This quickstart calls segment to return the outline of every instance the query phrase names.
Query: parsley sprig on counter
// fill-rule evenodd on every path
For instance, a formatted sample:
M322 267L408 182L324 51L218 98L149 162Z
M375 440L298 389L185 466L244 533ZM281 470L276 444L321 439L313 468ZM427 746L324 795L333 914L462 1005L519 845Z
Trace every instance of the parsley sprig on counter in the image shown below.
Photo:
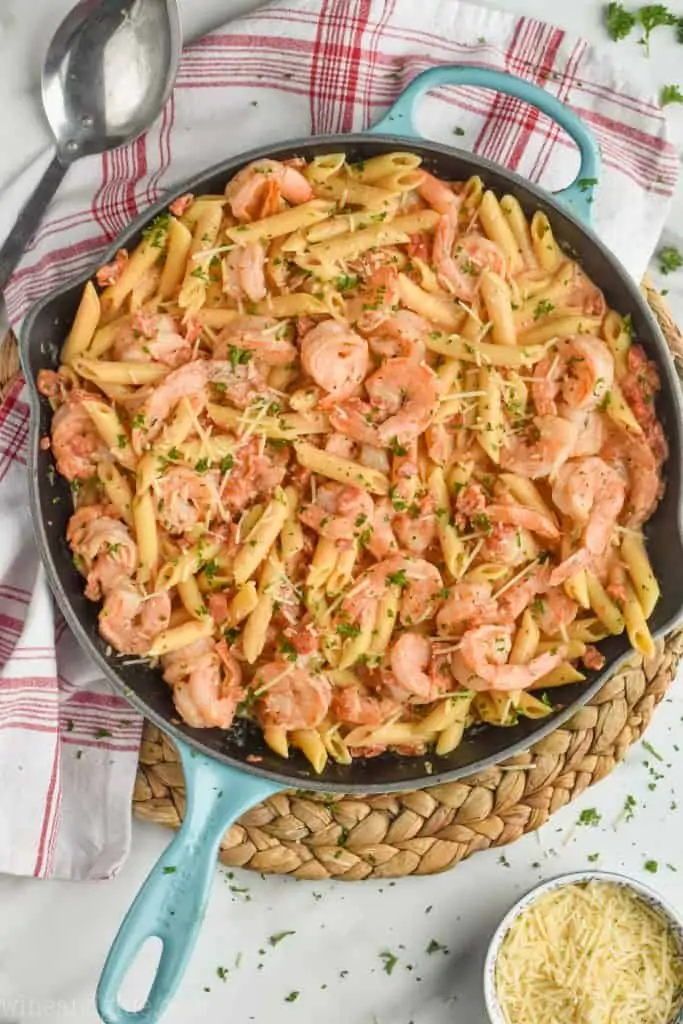
M627 38L635 27L642 29L642 36L638 41L644 48L648 57L650 52L650 40L652 32L658 27L676 27L678 41L683 43L683 18L670 11L664 4L648 4L634 10L629 10L622 4L614 0L607 5L605 12L605 24L609 37L616 41Z

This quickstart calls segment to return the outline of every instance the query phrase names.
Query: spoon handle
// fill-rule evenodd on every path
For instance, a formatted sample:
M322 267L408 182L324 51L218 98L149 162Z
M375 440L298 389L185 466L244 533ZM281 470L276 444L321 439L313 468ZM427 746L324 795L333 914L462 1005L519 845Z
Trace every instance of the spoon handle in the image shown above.
M59 157L55 154L35 189L21 210L0 251L0 293L4 290L21 258L32 239L51 201L69 166L60 162Z

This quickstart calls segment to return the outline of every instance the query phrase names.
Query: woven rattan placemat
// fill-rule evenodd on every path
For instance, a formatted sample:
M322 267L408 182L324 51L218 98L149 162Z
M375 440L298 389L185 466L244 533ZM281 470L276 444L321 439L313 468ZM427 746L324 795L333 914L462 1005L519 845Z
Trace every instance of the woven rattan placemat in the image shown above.
M220 860L227 865L315 880L331 877L346 880L428 874L448 869L476 851L506 844L542 826L553 813L608 774L645 730L653 712L674 679L683 653L683 630L658 641L655 657L645 661L635 654L569 722L523 754L469 778L412 792L365 797L306 793L299 790L278 794L251 809L227 831L221 845ZM174 744L154 726L146 722L132 807L137 817L177 829L184 813L185 795L182 771ZM645 281L643 290L676 356L683 357L683 339L662 297ZM12 383L18 370L16 345L9 335L0 346L0 387L4 391Z

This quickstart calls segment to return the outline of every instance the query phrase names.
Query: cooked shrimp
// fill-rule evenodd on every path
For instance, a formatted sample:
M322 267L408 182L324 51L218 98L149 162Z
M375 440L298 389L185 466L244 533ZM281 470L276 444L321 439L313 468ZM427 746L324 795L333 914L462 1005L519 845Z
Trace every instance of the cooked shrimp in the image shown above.
M498 622L508 624L514 623L539 593L543 593L549 587L550 570L546 562L536 566L516 581L513 585L499 588L499 592L493 595L498 604Z
M263 403L267 405L278 400L278 394L268 387L265 371L267 367L267 358L248 359L249 353L243 353L236 349L233 353L228 346L228 358L224 360L214 359L206 363L208 380L220 391L221 399L227 400L233 405L245 410L253 406L255 414L263 411ZM202 408L208 398L205 391L193 396L198 408Z
M399 308L399 295L398 272L395 266L383 266L373 271L359 295L349 302L347 315L350 323L363 334L369 333L382 327Z
M281 197L291 204L298 204L309 201L313 196L313 190L307 179L296 169L278 161L265 159L251 163L241 170L226 186L225 194L233 214L237 219L243 222L255 220L277 212Z
M147 447L162 430L165 422L179 401L184 397L192 398L196 402L206 403L206 387L208 380L208 362L200 360L188 363L171 372L149 392L136 418L136 424L132 430L132 447L138 455Z
M339 433L330 433L325 440L325 451L331 454L350 459L355 458L356 447L355 443L350 439Z
M232 469L226 470L221 481L220 496L222 504L233 512L240 511L263 495L269 494L282 483L286 472L288 457L287 451L264 448L257 437L251 437L235 451Z
M385 449L369 445L361 445L358 457L358 461L365 466L376 470L387 475L391 472L391 462L389 452ZM347 443L351 440L347 438Z
M369 572L372 587L379 596L383 594L388 583L402 587L400 606L400 617L403 625L414 625L432 616L443 591L443 582L439 571L436 566L422 558L395 556L378 563Z
M417 188L418 195L430 206L442 215L447 215L456 221L462 200L445 182L424 171L422 179Z
M272 725L291 730L316 728L327 714L332 697L332 688L326 677L312 672L291 662L278 660L269 663L259 669L254 678L252 691L257 697L255 708L257 717L263 726Z
M570 308L585 315L602 319L606 311L606 305L603 293L590 279L576 262L571 263L571 276L569 288L565 301Z
M298 516L302 523L328 539L339 542L345 542L370 528L374 518L374 501L367 492L358 487L329 483L317 488L316 504L303 505Z
M433 257L439 283L463 302L469 303L473 301L479 288L481 273L483 269L489 268L501 276L505 276L507 272L505 257L495 243L475 233L470 233L458 239L456 244L457 227L450 216L442 216L435 231Z
M387 497L374 501L374 514L372 519L370 535L364 545L374 558L381 560L398 553L399 547L392 526L394 511L393 506Z
M297 349L290 339L291 328L284 322L263 316L245 315L235 319L220 332L214 345L213 356L215 360L227 360L233 363L241 363L244 358L239 351L235 355L235 349L253 353L255 358L269 365L287 365L293 362L297 355Z
M449 636L481 624L495 622L498 614L498 604L492 597L492 585L487 582L478 583L466 581L459 581L449 588L448 595L445 602L439 610L436 617L437 631L441 634Z
M185 193L177 198L169 204L169 210L175 217L182 217L194 201L194 195L191 193Z
M114 357L120 360L139 362L158 361L174 368L188 362L192 355L192 345L187 338L182 336L178 322L171 315L137 312L131 319L117 334L113 347Z
M609 544L625 500L626 489L622 477L613 467L597 456L570 460L559 470L552 489L553 502L563 513L583 528L582 542L591 554L601 554Z
M60 405L66 401L73 387L73 381L69 375L68 368L64 367L60 367L58 371L43 369L39 371L36 383L38 392L45 397L53 399L56 405Z
M428 493L412 502L409 511L396 514L393 521L393 531L400 545L409 555L423 555L436 540L437 528L437 520L434 500Z
M573 622L577 615L579 610L578 604L568 596L561 587L551 587L537 600L538 604L534 606L534 616L542 632L549 637L561 634L566 627Z
M119 279L128 260L128 252L124 247L116 252L114 259L111 263L102 265L96 272L95 276L98 284L102 288L115 284Z
M423 362L417 362L410 358L395 358L389 360L366 380L366 387L372 407L388 417L376 428L380 446L385 447L395 439L404 444L416 438L426 429L432 417L438 396L437 378L433 371Z
M265 245L257 240L244 246L233 248L222 260L222 269L223 291L234 300L238 301L245 297L253 303L265 298L267 291L265 271L266 251Z
M425 442L429 458L438 466L445 466L452 457L455 449L455 441L453 433L446 423L432 423L425 432Z
M483 514L494 522L509 524L522 527L540 536L550 540L557 540L560 536L560 532L556 524L547 516L533 509L511 502L488 504Z
M125 524L113 516L114 507L97 504L80 508L71 516L67 529L67 540L75 556L80 559L87 579L85 594L90 600L99 600L102 595L133 575L138 565L138 549Z
M171 610L171 599L168 593L164 592L146 597L129 583L123 583L107 593L99 617L99 629L104 640L120 653L142 655L147 653L154 638L169 626Z
M565 418L576 425L578 429L578 438L572 453L572 457L579 457L597 455L605 443L607 432L605 417L599 412L592 410L567 410L564 414Z
M538 554L538 547L531 533L522 527L501 523L493 523L487 534L479 554L482 561L514 567L525 563L536 558Z
M557 345L555 353L551 352L537 364L534 381L531 386L531 393L537 412L544 416L555 416L559 411L562 415L569 409L588 411L598 408L607 396L614 380L614 359L606 343L599 338L589 335L578 335L561 340Z
M328 395L319 405L324 407L349 397L363 381L369 365L369 353L367 341L349 327L334 320L326 320L307 332L301 343L301 358L303 369Z
M173 686L173 700L180 715L192 728L206 728L215 727L226 729L232 725L238 704L245 697L240 664L224 645L216 645L211 638L203 638L190 645L163 657L164 679Z
M51 435L52 449L59 473L70 481L89 479L95 475L97 464L110 458L109 452L82 401L91 397L86 391L74 390L69 393L65 402L53 415Z
M422 360L426 352L425 340L432 328L427 320L408 310L401 309L383 321L376 334L370 335L369 344L373 353L384 358L390 358L400 356Z
M172 534L183 534L199 523L208 524L216 512L218 505L218 493L219 475L217 471L201 473L183 466L171 466L154 482L153 496L157 517L163 526Z
M417 633L408 631L402 634L391 647L390 654L391 673L383 673L383 686L390 696L403 703L416 704L432 703L454 686L450 672L435 671L432 655L432 645L429 638Z
M330 710L334 717L343 722L354 725L378 725L384 722L393 714L399 710L400 704L392 698L366 692L360 687L354 685L335 690L330 706Z
M638 528L652 515L661 495L663 485L660 473L660 460L645 439L634 435L624 430L612 430L600 453L601 457L620 472L627 488L624 523L627 527Z
M533 479L551 475L556 472L565 461L570 458L577 443L578 431L576 425L560 417L548 415L534 417L532 426L526 431L526 435L516 434L510 446L501 448L500 459L503 468Z
M497 691L524 690L560 664L566 655L566 647L559 645L557 651L544 653L521 665L507 663L512 646L513 626L487 625L467 631L463 636L459 650L452 654L451 669L457 681L465 688L477 691Z

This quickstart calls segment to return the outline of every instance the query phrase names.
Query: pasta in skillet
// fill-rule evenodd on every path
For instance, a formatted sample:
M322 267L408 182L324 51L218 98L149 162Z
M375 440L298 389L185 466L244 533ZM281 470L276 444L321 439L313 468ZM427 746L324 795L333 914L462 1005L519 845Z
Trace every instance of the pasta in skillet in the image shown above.
M86 286L57 371L42 371L38 385L55 409L50 442L58 471L71 482L76 506L66 535L90 599L102 602L99 631L116 652L157 660L180 716L193 727L229 729L237 715L257 721L269 746L283 757L297 747L319 773L330 758L342 763L384 752L447 754L474 721L502 725L551 713L547 689L581 680L604 662L595 642L624 631L643 655L654 650L647 622L659 594L641 532L659 499L666 446L653 404L659 385L656 369L632 338L628 319L607 308L601 291L559 246L543 212L528 220L516 198L487 191L479 178L449 184L426 172L416 154L396 152L349 164L344 154L249 164L227 183L224 195L181 196L152 224L133 253L122 250Z

